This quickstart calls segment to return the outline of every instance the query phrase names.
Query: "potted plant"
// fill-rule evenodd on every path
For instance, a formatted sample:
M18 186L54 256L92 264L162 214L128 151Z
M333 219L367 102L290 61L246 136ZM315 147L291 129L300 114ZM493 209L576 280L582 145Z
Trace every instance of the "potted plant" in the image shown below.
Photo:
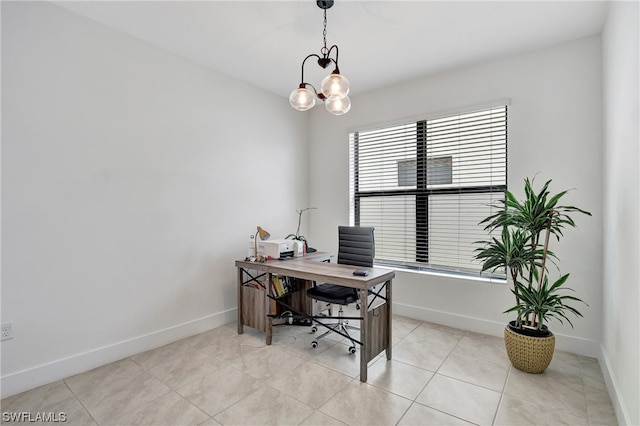
M297 229L295 234L289 234L285 239L291 239L295 240L300 241L304 244L304 253L309 252L309 253L317 251L315 248L308 247L308 243L306 238L302 235L300 235L300 231L302 214L307 210L316 209L315 207L309 207L300 210L296 210L299 216L298 225Z
M532 373L542 373L552 360L556 337L548 328L547 324L550 319L565 320L573 327L569 316L583 316L570 302L587 303L566 292L574 290L564 286L570 274L561 275L556 279L550 279L548 263L556 264L557 257L549 248L551 235L559 242L564 228L576 226L570 214L579 213L591 216L589 212L576 207L557 205L567 190L554 195L549 192L550 180L545 183L539 192L534 191L531 180L525 178L525 198L520 202L510 191L505 191L505 198L493 205L500 210L480 222L489 233L500 230L499 237L493 237L488 241L478 241L483 246L477 249L475 258L482 262L482 272L504 270L513 286L511 290L517 303L503 313L516 313L516 319L509 322L504 331L506 351L513 365L520 370Z

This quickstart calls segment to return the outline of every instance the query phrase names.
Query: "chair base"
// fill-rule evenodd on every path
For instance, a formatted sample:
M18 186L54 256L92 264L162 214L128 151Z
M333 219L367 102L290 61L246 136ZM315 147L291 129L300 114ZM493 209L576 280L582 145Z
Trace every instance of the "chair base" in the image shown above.
M318 341L326 336L330 333L335 332L342 335L346 338L350 340L351 345L348 349L350 354L354 354L356 351L356 343L354 339L350 336L349 330L355 330L359 332L360 328L353 326L349 325L347 320L339 318L337 323L332 323L322 324L329 329L312 341L312 347L315 348L318 346ZM341 305L337 316L341 317L345 314ZM311 332L315 333L318 329L317 325L313 324L311 328Z

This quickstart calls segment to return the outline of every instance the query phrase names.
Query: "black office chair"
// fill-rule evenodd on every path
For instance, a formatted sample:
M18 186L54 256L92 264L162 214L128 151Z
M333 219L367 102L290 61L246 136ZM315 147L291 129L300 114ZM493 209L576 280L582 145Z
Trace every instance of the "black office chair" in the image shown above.
M341 264L352 265L360 267L372 267L375 254L374 233L374 228L368 227L339 226L338 230L339 236L339 249L337 262ZM323 324L330 328L312 342L312 347L317 347L317 341L333 331L337 331L350 340L352 345L349 349L349 353L355 353L355 342L349 333L349 329L358 330L360 328L349 325L347 320L342 319L344 315L343 306L359 302L359 290L330 283L321 283L307 290L307 294L310 298L331 304L336 304L340 306L336 323ZM312 332L318 331L315 324L312 328ZM329 314L331 319L331 309Z

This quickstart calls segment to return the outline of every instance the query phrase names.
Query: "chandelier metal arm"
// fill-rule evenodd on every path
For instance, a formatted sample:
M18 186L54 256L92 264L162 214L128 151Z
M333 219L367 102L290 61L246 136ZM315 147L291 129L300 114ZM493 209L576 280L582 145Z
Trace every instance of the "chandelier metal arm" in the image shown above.
M300 87L304 87L302 86L307 83L304 82L304 67L306 62L310 57L314 57L318 59L319 62L321 59L319 55L315 54L310 54L302 61L301 70L301 83Z
M332 60L334 62L336 69L335 67L334 73L339 73L338 58L339 50L337 45L333 45L328 51L326 55L327 58ZM335 60L331 58L330 57L331 52L335 47Z
M300 87L304 87L308 86L312 88L313 90L313 91L318 98L319 99L324 101L326 98L326 97L323 93L318 91L312 84L308 83L304 83L300 85Z

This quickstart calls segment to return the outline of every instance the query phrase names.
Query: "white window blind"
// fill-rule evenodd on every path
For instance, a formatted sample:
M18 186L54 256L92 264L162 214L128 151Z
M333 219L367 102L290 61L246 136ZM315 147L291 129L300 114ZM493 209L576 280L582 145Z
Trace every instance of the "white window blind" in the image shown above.
M350 216L352 225L375 226L376 262L409 268L442 270L464 273L478 273L482 267L474 258L475 241L488 239L486 232L478 223L492 213L490 203L503 198L506 187L507 106L488 109L371 130L352 132L350 136Z

